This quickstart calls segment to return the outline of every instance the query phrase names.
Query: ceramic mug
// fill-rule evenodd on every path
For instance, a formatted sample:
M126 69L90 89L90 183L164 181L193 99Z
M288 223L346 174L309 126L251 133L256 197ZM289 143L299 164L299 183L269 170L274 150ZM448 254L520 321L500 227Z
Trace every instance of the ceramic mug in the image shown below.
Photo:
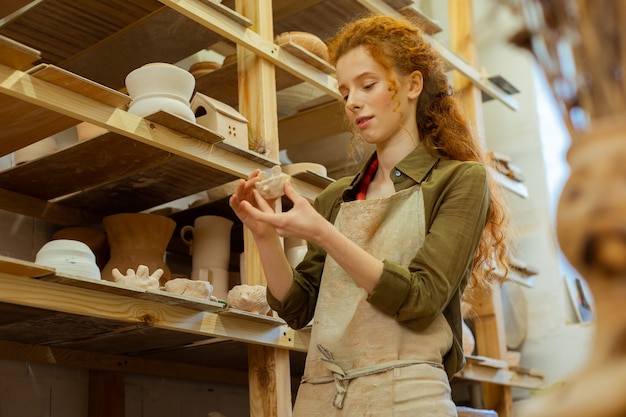
M192 259L192 267L191 280L208 280L214 285L214 295L219 298L225 297L228 287L228 272L230 257L230 236L233 223L230 219L219 216L208 215L195 218L193 226L187 225L181 228L180 235L183 242L189 246Z

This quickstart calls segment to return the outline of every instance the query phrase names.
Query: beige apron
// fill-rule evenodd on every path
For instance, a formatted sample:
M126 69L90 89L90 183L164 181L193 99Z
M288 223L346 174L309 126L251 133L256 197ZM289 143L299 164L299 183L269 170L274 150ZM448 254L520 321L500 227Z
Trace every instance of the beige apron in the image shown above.
M448 417L457 415L451 395L448 379L442 365L442 359L452 346L452 331L442 314L425 330L417 332L399 324L390 316L381 312L366 301L367 294L329 255L325 265L302 383L299 388L294 410L293 417L333 416L350 417L392 417L409 416ZM417 185L386 198L343 203L335 223L336 228L377 258L391 260L407 267L423 243L425 232L424 208L421 188Z

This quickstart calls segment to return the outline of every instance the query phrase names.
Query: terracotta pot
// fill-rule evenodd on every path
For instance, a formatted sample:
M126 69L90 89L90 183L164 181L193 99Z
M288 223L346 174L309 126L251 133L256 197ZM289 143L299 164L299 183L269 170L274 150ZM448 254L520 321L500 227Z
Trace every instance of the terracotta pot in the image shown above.
M296 31L282 33L276 37L275 42L279 45L290 41L300 46L313 54L326 61L329 59L328 47L321 39L312 33Z
M194 123L195 118L189 102L195 87L195 79L191 73L174 65L165 63L154 63L145 65L130 72L125 79L125 85L132 100L129 106L128 112L144 117L159 111L165 111Z
M59 230L52 235L54 240L65 239L79 241L85 243L95 255L97 264L100 270L105 266L108 258L108 253L109 247L107 237L103 231L90 227L84 227L78 226L76 227L70 227Z
M108 216L103 219L103 223L107 235L110 248L110 259L102 271L102 279L114 281L112 273L113 268L118 268L123 275L129 268L136 271L139 265L147 265L150 274L160 268L164 270L160 280L161 287L171 278L171 273L164 260L166 248L177 224L171 219L161 215L141 213L121 213Z

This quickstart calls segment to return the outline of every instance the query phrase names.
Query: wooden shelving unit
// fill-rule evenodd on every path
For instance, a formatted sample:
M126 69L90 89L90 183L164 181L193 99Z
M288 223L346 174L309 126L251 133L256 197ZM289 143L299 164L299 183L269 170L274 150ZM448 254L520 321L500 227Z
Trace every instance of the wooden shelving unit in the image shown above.
M0 157L84 121L105 129L107 133L71 146L46 157L0 172L0 208L65 226L97 224L109 213L142 211L201 192L220 189L256 169L265 169L278 163L279 133L286 145L298 140L291 134L304 119L330 111L330 106L322 106L280 121L276 120L276 91L307 81L332 98L339 97L332 68L293 45L275 45L271 33L302 29L326 38L341 23L368 10L426 21L431 35L441 29L426 17L408 0L306 0L281 0L269 1L153 0L98 2L90 0L70 7L57 0L43 0L37 6L28 5L0 22ZM136 291L117 285L64 276L29 262L0 257L0 358L36 361L114 372L130 372L250 384L251 415L257 417L291 416L291 377L301 372L303 354L308 349L309 331L295 331L274 317L255 317L208 302L199 302L164 293ZM228 146L218 134L161 113L143 119L126 111L130 97L120 92L124 75L139 65L160 60L174 62L216 42L228 42L236 46L240 64L226 66L197 80L197 90L238 108L250 121L252 141L263 142L268 154ZM461 58L449 53L432 39L448 61L476 87L510 107L517 106L511 97L476 72ZM476 359L461 377L515 386L519 374L489 362ZM296 189L310 201L332 180L310 173L302 173L291 179ZM211 207L223 209L228 192L219 191L208 207L194 208L171 215L180 223ZM247 265L253 272L252 283L264 283L256 252L244 232ZM102 26L85 23L83 9L109 16ZM51 16L72 25L41 25L36 23ZM177 22L168 39L159 29L168 21ZM105 66L100 63L119 53L119 57ZM264 88L250 88L252 80Z

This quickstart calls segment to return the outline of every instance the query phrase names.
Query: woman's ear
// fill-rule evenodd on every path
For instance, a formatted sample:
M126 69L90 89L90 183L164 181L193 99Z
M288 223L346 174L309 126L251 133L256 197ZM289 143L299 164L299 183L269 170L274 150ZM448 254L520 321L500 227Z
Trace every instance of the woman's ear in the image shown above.
M408 97L414 99L418 98L422 91L423 87L423 77L421 72L415 69L409 76L409 86Z

